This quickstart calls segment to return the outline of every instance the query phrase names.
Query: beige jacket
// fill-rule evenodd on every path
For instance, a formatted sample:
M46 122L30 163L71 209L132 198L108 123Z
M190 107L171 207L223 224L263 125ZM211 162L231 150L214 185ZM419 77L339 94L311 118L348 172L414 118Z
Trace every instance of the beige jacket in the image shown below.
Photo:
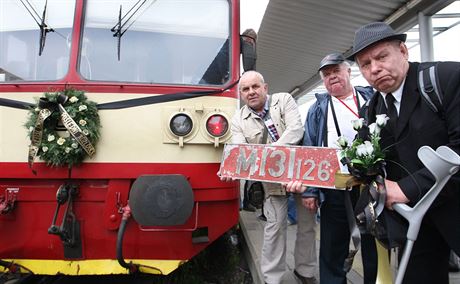
M270 135L267 135L270 144L277 145L297 145L301 140L304 134L304 130L297 104L289 93L274 93L272 97L269 113L280 137L276 142L272 142ZM231 130L232 134L232 143L267 144L261 141L265 125L262 119L254 113L246 105L237 111L232 120ZM267 195L285 195L284 189L280 184L272 183L264 183L264 188Z

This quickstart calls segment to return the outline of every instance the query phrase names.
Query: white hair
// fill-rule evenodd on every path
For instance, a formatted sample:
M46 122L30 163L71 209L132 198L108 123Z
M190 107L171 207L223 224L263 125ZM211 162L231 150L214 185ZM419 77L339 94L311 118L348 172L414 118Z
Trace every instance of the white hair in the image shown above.
M343 61L342 63L336 64L338 65L342 68L350 69L351 67L350 63L347 61ZM323 73L321 69L319 72L321 79L324 79Z

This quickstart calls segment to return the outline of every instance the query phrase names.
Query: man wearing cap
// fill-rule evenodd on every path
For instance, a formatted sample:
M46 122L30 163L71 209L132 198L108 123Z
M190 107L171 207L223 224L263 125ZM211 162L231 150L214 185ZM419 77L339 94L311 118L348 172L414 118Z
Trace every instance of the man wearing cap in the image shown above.
M337 147L336 142L339 136L345 137L351 144L357 132L353 129L351 121L357 120L364 111L365 102L374 94L372 87L352 87L350 80L351 68L341 53L332 53L323 58L319 67L319 72L328 93L315 94L317 100L309 109L305 123L305 131L302 145L309 146ZM347 284L345 262L349 254L350 232L345 202L351 202L344 191L338 190L322 189L302 186L300 181L294 181L287 184L287 191L296 192L302 192L303 204L310 212L315 212L321 202L320 211L321 215L320 222L320 255L319 260L320 282L331 284ZM364 273L364 283L375 283L377 271L377 258L374 238L367 234L362 236L362 250Z
M363 76L377 91L369 104L369 123L374 122L377 114L386 113L394 120L394 124L388 123L381 133L381 148L387 148L386 159L387 178L385 184L387 191L386 207L391 210L392 203L407 203L412 206L434 185L434 178L418 159L417 152L421 146L427 145L435 149L445 144L460 155L460 62L441 62L437 64L439 86L443 94L441 113L434 112L423 98L418 88L418 63L408 62L408 50L405 44L406 34L397 34L388 24L377 22L363 26L356 31L351 59L355 60ZM425 215L411 254L403 283L448 283L448 263L450 247L458 254L460 253L460 211L459 206L460 182L459 173L448 182Z

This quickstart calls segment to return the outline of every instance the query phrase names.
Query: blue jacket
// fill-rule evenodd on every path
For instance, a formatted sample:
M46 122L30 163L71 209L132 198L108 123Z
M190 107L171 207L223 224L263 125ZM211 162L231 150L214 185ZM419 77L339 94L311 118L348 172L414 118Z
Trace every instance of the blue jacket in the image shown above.
M328 105L331 97L328 93L321 93L316 95L315 93L316 101L309 109L306 118L305 125L305 129L302 146L323 146L325 132L327 128ZM355 90L363 97L366 102L360 102L361 107L359 111L361 117L365 117L367 110L367 103L374 93L374 91L371 86L363 87L356 86ZM306 191L302 195L302 197L312 197L319 198L320 203L324 200L324 196L318 187L308 187Z

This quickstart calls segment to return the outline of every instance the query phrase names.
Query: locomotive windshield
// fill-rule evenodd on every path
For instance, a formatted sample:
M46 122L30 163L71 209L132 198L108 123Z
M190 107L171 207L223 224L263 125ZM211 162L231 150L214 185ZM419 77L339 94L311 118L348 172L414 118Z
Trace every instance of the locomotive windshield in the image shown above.
M102 81L112 81L140 83L221 85L229 79L229 50L230 14L229 2L225 0L189 0L185 1L165 0L138 0L111 1L87 0L83 27L81 48L79 58L79 72L85 80Z
M87 0L84 6L77 66L77 71L83 80L152 84L221 85L229 81L230 69L230 39L230 3L226 0L117 0L111 1ZM0 83L23 81L55 81L64 78L69 71L70 59L76 0L1 0L0 5L0 52Z
M74 18L75 0L64 1L60 0L1 0L0 5L1 16L0 21L0 82L19 81L32 81L55 80L62 78L68 71L72 29Z

